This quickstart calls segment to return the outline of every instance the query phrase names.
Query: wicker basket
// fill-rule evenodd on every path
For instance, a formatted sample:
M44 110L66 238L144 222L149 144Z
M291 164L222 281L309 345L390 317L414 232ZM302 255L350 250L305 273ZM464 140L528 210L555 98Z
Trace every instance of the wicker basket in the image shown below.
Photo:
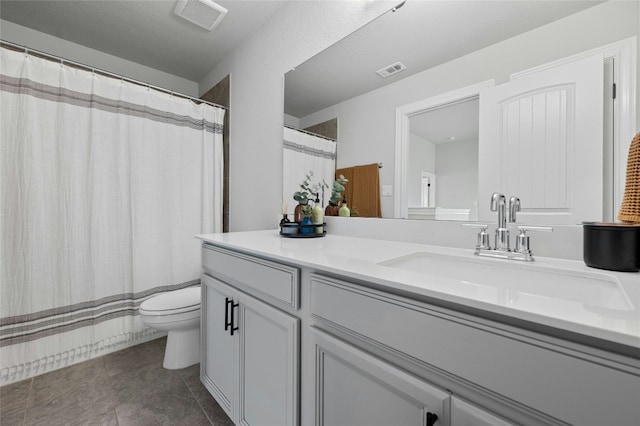
M633 139L630 146L628 157L626 175L626 181L624 195L621 209L618 215L618 219L624 222L640 224L640 131Z

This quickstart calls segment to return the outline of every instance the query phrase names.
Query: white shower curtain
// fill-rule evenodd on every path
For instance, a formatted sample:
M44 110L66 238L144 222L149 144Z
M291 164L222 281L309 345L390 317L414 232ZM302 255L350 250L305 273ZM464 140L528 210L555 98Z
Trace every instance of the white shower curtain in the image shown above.
M283 155L283 201L287 201L289 207L288 212L292 213L297 203L293 198L293 194L300 189L299 185L310 171L313 172L312 184L326 182L329 187L321 203L326 206L331 194L331 186L335 178L336 141L306 133L286 126L284 130Z
M154 293L199 284L201 247L193 235L221 231L222 203L222 124L225 111L121 80L2 48L0 71L1 144L0 159L1 236L0 335L0 384L25 378L149 338L153 331L146 330L136 315L139 304Z

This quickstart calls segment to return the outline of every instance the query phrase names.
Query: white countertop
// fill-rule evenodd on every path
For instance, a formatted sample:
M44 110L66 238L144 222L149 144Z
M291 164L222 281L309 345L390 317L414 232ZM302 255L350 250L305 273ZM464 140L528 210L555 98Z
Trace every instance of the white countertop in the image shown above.
M441 300L477 310L487 311L640 349L640 273L622 273L589 268L580 261L536 257L536 262L522 262L497 259L481 259L482 264L499 271L503 268L513 276L525 271L552 271L572 277L571 282L545 283L544 293L530 292L509 280L490 286L448 277L441 273L433 275L377 264L387 260L420 253L468 258L470 265L481 263L471 250L328 234L322 238L283 238L275 230L202 235L196 237L206 242L219 246L292 264L341 275L347 278L363 280L393 289ZM590 282L604 283L605 294L594 293L596 303L584 302L570 296L580 294ZM615 292L617 303L608 304L608 291L607 285ZM554 291L554 285L558 286L557 298L549 295Z

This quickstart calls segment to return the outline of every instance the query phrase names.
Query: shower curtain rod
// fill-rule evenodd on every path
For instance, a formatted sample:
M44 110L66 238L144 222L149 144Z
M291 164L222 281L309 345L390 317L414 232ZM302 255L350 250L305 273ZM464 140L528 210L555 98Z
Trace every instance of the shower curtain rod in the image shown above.
M284 127L297 131L314 136L335 142L338 140L322 135L312 132L294 127L293 126L285 125Z
M62 64L68 64L79 68L97 73L141 86L156 90L165 93L182 98L190 100L197 103L203 103L226 110L228 110L227 107L211 102L167 89L144 82L130 78L74 61L70 60L51 54L3 40L0 40L0 46L7 48L6 46L10 46L14 50L22 51L27 54L32 53L35 55L54 62L59 62Z

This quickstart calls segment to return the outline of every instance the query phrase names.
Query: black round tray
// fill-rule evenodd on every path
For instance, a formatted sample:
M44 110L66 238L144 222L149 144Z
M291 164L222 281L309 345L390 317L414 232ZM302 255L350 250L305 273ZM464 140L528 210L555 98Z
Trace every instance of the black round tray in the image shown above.
M305 224L294 222L287 222L288 225L297 225L298 233L282 233L282 223L280 226L280 235L284 237L295 238L313 238L322 237L326 235L326 223L318 224ZM306 233L299 232L304 228L312 228L312 232ZM321 233L316 233L316 228L320 227L321 225L324 231Z
M323 237L326 235L326 231L322 231L324 232L321 234L313 232L314 233L308 233L304 234L300 233L294 234L283 234L281 231L280 234L281 236L291 238L312 238Z

